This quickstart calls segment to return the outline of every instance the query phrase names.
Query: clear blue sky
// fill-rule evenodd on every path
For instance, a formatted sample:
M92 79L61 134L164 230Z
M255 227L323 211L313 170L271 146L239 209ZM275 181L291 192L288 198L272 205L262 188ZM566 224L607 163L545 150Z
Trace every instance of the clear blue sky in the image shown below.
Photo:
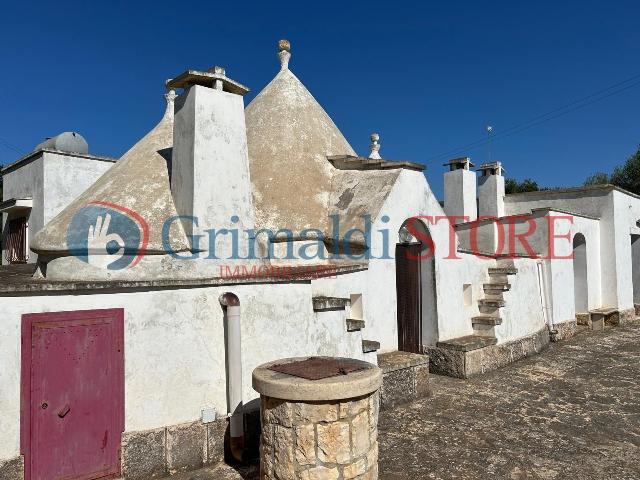
M87 138L92 153L119 156L152 127L163 113L163 81L189 68L205 69L215 64L226 66L228 75L252 88L248 101L277 73L275 46L280 37L292 41L292 69L313 93L359 153L368 153L369 133L380 131L383 157L427 163L427 176L439 197L442 191L443 158L431 157L484 137L486 124L494 126L493 158L503 161L510 177L531 177L543 185L564 186L580 184L593 171L609 170L634 152L640 142L640 85L511 137L497 139L501 131L640 73L640 1L512 1L330 2L65 2L4 2L0 35L1 80L0 163L7 163L19 157L3 141L26 153L44 138L66 130L77 130ZM487 146L465 151L477 163L487 160Z

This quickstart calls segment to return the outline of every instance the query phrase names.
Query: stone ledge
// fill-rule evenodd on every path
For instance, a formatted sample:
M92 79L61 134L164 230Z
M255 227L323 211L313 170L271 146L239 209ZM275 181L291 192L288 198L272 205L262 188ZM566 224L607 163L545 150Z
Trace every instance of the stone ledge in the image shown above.
M436 347L429 347L425 349L430 359L430 372L438 374L460 378L467 378L494 370L521 359L540 352L548 346L550 339L548 330L546 326L537 332L523 338L498 345L489 345L483 348L467 351L443 347L438 343Z
M317 312L322 311L327 311L344 310L346 306L350 305L350 299L348 298L333 297L321 296L317 296L312 298L313 310Z
M490 337L478 335L469 335L465 336L443 341L437 342L436 347L444 349L458 351L467 352L487 347L497 343L497 339L494 337Z
M365 321L363 320L347 318L346 321L346 328L348 332L360 331L361 330L365 328Z
M380 349L380 342L371 340L362 340L362 347L363 353L369 353L374 352Z
M501 317L494 315L479 315L472 317L472 325L475 324L489 325L494 326L501 325L502 321Z
M490 267L488 270L489 275L513 275L517 274L518 270L517 268L513 267Z
M397 351L378 355L378 363L383 372L383 379L380 391L380 409L388 409L429 395L429 356Z
M378 355L378 365L382 370L384 375L397 370L404 369L427 364L429 363L429 357L426 355L400 351L395 351L379 354Z

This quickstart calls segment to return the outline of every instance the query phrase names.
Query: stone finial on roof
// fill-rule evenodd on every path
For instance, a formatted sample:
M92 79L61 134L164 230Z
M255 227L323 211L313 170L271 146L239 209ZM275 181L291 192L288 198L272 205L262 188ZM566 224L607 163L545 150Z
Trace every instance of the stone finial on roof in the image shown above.
M372 133L370 137L371 138L370 151L369 158L374 159L381 159L381 157L379 153L380 148L379 139L380 138L378 133Z
M291 56L290 52L291 46L289 41L285 39L281 39L278 43L278 55L280 60L281 66L281 70L287 70L288 66L289 60Z
M175 99L177 95L174 89L168 89L167 93L163 94L166 102L166 109L163 117L168 117L173 118L174 114L174 105Z

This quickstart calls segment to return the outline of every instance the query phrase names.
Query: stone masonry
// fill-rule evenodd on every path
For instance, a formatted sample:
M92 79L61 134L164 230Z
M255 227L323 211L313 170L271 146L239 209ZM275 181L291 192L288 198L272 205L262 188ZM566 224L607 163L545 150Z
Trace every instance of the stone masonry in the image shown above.
M375 393L347 400L328 402L293 402L262 396L261 403L262 435L260 448L261 466L261 480L374 480L378 478L378 455L377 426L379 407L379 394Z

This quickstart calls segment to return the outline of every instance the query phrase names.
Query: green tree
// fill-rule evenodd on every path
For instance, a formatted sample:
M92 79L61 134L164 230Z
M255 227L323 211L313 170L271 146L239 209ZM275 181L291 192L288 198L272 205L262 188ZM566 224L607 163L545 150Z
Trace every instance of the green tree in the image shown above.
M507 194L528 192L537 191L541 190L537 183L533 179L527 178L520 182L512 178L506 178L505 181L505 193Z
M625 163L621 166L616 167L611 175L611 183L620 187L628 191L636 194L640 194L640 145L636 152L627 159Z
M640 195L640 147L639 145L637 151L629 157L623 165L616 167L610 175L600 172L590 176L585 180L584 185L612 184L631 192Z
M610 184L611 180L609 174L602 172L597 172L586 179L584 183L585 186L598 185Z

